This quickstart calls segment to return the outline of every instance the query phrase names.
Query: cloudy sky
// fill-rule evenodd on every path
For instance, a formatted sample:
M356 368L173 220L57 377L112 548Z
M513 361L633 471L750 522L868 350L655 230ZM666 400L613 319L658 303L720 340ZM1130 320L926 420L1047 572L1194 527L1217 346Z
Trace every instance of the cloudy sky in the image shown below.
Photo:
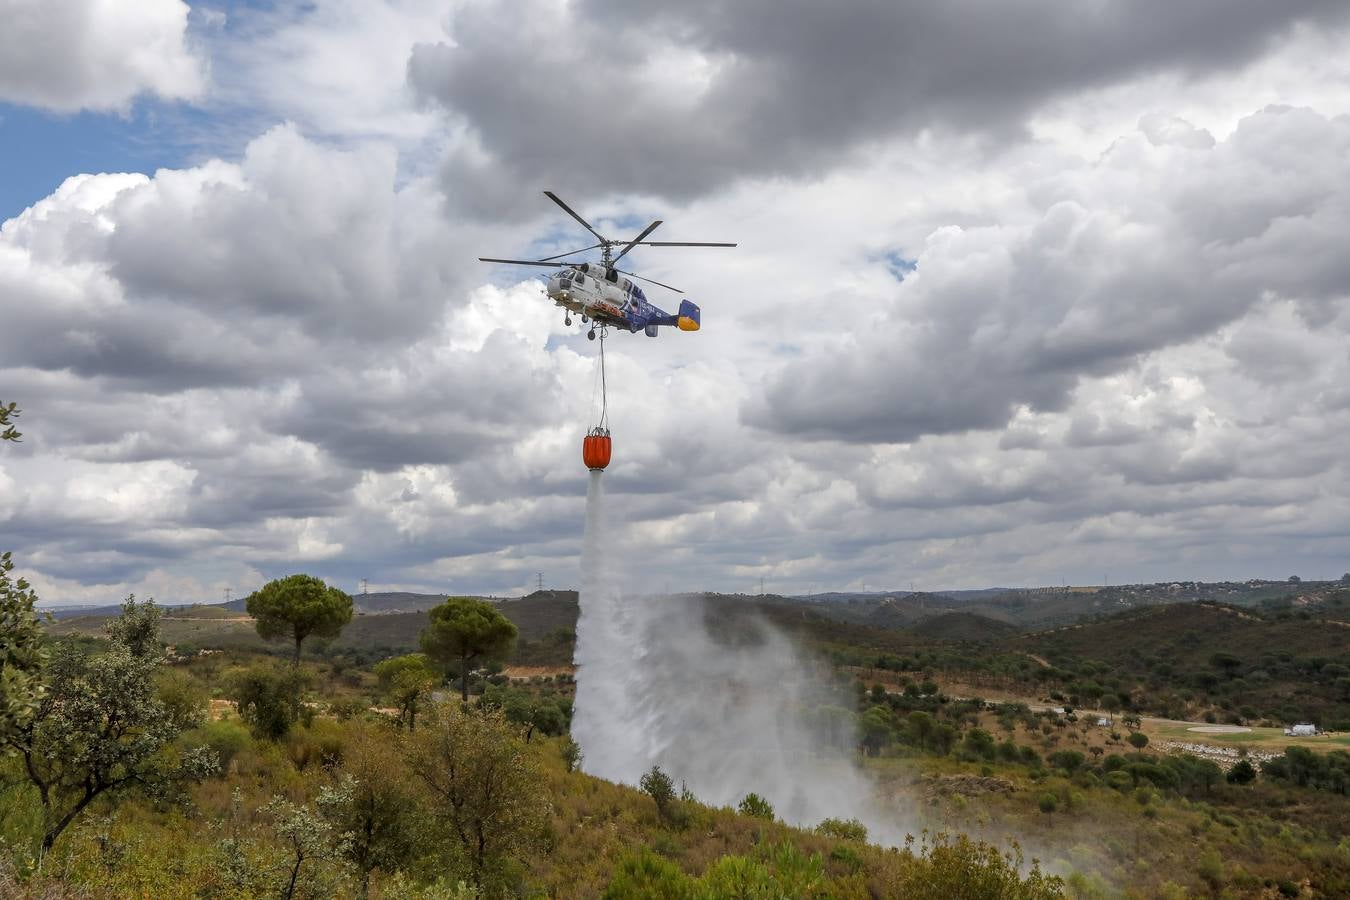
M575 586L586 480L579 440L595 416L595 346L544 301L534 270L478 264L477 255L544 255L586 245L588 236L540 194L554 189L606 234L629 235L659 216L662 240L737 240L738 250L643 248L629 257L639 272L683 288L703 307L703 332L611 337L608 350L615 460L605 478L632 576L645 588L804 591L1340 575L1350 564L1350 8L1338 0L1114 0L1068 5L1051 0L642 2L605 0L215 0L0 0L0 399L21 404L24 443L0 447L0 538L48 602L110 602L132 591L171 603L248 592L270 577L305 570L347 587L519 594L542 571L549 586Z

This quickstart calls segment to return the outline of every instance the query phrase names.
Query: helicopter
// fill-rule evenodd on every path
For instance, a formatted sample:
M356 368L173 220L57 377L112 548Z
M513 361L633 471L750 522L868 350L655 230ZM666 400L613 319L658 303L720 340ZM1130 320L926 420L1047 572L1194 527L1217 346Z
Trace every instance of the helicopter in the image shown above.
M635 279L682 294L678 288L616 268L615 264L636 246L675 246L736 247L737 243L717 242L654 241L645 240L663 221L655 220L630 241L605 238L552 191L544 191L545 195L591 233L599 242L592 246L536 260L478 257L483 262L556 268L560 270L547 277L546 295L564 309L564 324L571 327L573 314L578 314L583 324L589 323L588 339L595 340L597 326L603 329L610 326L632 333L643 331L650 337L657 337L659 326L673 326L683 331L698 331L701 325L700 307L686 299L682 299L677 313L673 315L650 303ZM600 248L602 259L598 262L557 262L566 257ZM617 255L612 248L620 246Z

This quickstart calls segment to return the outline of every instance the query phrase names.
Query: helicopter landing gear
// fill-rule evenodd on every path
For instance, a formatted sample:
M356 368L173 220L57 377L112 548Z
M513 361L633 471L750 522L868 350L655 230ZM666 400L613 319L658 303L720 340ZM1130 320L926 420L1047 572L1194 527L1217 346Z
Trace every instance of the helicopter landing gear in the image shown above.
M594 328L592 328L588 331L587 336L588 340L595 340L596 336L596 332Z
M584 324L589 321L587 314L582 313L580 317L582 323Z
M565 326L571 326L572 322L570 315L565 315L564 322Z

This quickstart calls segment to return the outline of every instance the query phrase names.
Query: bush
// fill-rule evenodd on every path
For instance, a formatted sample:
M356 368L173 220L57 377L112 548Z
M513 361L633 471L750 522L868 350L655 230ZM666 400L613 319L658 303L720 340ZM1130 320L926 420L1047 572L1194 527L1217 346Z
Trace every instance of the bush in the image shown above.
M855 819L846 820L834 818L826 818L815 828L816 832L822 835L835 838L860 842L865 842L867 837L867 828L859 821Z
M566 768L569 773L575 771L584 755L579 744L569 736L563 737L561 748L561 755Z
M680 900L693 897L693 886L691 880L674 864L646 849L638 854L631 855L620 861L603 896L607 900Z
M1069 750L1062 750L1051 754L1048 758L1050 765L1071 774L1081 768L1085 761L1085 756L1081 752Z
M741 814L752 817L772 821L775 817L774 809L767 800L752 792L747 795L739 804L738 810Z
M1047 792L1042 794L1038 797L1038 807L1041 812L1051 817L1058 807L1058 799L1055 794Z
M651 770L642 776L639 786L642 791L652 797L656 805L658 813L663 820L668 820L675 798L675 793L672 780L657 766L653 766Z
M201 727L183 735L180 744L186 747L206 746L218 755L221 774L225 773L235 757L252 745L252 738L248 729L238 722L226 720L207 723Z
M334 699L329 702L329 711L340 721L348 721L366 713L371 705L368 699L348 696Z
M302 693L308 685L306 677L302 671L292 668L280 669L274 666L259 664L230 674L227 680L227 696L236 701L240 717L252 727L255 737L277 740L283 737L297 721L303 722L312 718L312 711L302 703Z
M1233 784L1244 785L1249 784L1255 780L1257 773L1256 768L1247 759L1242 759L1237 762L1229 771L1227 775L1227 781Z
M1065 896L1063 880L1043 874L1034 860L1028 870L1020 851L1015 845L1011 854L1004 856L992 845L973 841L962 835L954 839L939 834L930 845L925 841L921 855L886 882L882 896L913 898L998 898L1002 900L1061 900Z
M1107 786L1122 793L1124 793L1132 789L1134 782L1133 778L1127 772L1118 770L1108 772L1105 778L1105 782Z
M291 730L284 739L285 753L298 770L303 771L310 765L329 767L341 764L345 734L341 725L330 720L321 720L312 721L308 727L300 726Z
M1224 879L1224 870L1222 860L1217 851L1212 848L1203 852L1198 859L1197 874L1215 890L1221 885Z

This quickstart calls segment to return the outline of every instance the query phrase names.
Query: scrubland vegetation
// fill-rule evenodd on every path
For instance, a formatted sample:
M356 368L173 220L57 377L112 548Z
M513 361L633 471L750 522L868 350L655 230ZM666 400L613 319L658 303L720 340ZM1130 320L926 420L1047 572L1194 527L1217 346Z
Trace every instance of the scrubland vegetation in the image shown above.
M571 709L567 680L517 686L458 673L476 696L468 703L435 689L449 668L433 654L383 662L371 670L292 657L288 662L240 651L181 657L164 652L157 607L132 599L103 640L59 641L33 669L32 703L6 730L0 794L0 894L7 896L299 897L724 896L868 897L877 895L1061 897L1062 882L1011 856L961 837L932 837L911 848L885 849L866 843L866 830L852 821L825 822L814 832L777 823L770 800L748 796L739 811L706 807L655 769L641 791L597 780L577 770L579 749L564 735ZM440 633L427 640L429 650L465 659L465 644ZM488 608L484 632L500 631Z
M708 808L657 768L634 790L578 771L579 748L567 737L572 685L567 671L513 682L499 671L512 652L498 618L474 619L488 645L472 674L463 664L475 645L446 625L430 633L423 652L372 659L319 647L296 663L292 629L272 654L249 648L167 657L157 609L131 602L103 636L45 640L36 718L24 717L3 761L3 892L16 896L779 897L1333 896L1350 891L1350 839L1346 839L1350 754L1290 748L1274 759L1225 761L1155 752L1131 707L1104 725L1066 700L1060 711L949 696L939 685L953 659L976 656L959 644L894 654L820 641L841 658L840 677L855 684L856 707L816 711L857 725L858 757L897 816L930 829L899 850L875 846L860 823L832 819L805 830L778 822L772 797L744 796L737 808ZM43 749L42 784L28 770L23 746Z

